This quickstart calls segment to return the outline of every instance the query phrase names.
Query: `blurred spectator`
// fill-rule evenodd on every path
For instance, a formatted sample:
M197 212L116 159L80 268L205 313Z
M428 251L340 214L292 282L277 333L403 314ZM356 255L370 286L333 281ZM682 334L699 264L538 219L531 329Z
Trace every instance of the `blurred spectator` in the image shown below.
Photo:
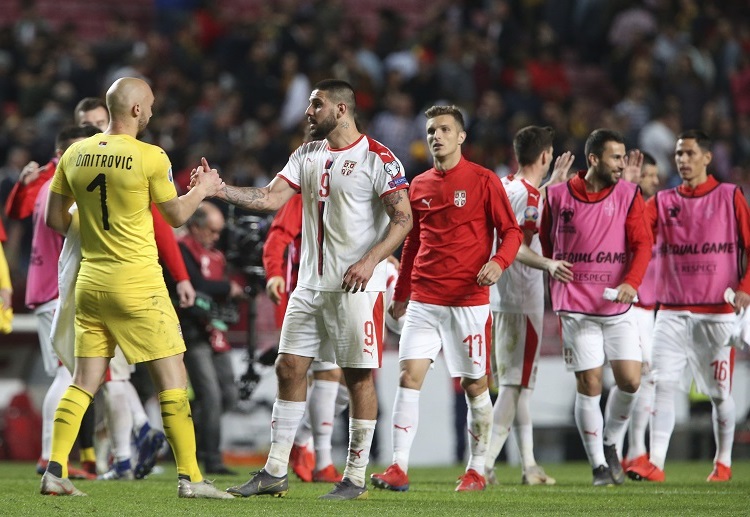
M730 75L730 83L733 107L738 115L746 115L750 114L750 56L746 52L742 57L739 63L738 69Z
M386 110L375 115L369 127L370 136L392 150L395 155L399 157L404 167L406 176L410 178L420 172L414 169L416 161L412 154L412 145L416 142L421 142L423 138L425 118L416 116L413 107L413 102L410 96L400 91L389 92L385 100Z
M658 32L657 22L654 14L642 5L633 5L621 11L613 18L608 34L608 41L616 53L625 53L632 49L638 41L649 38ZM641 4L641 2L631 2L635 4Z
M519 113L523 113L532 120L537 118L541 108L542 102L541 98L532 91L530 74L525 68L518 68L511 73L512 79L512 86L506 91L504 96L506 105L511 116Z
M551 44L539 49L534 58L528 60L526 66L531 83L531 87L535 95L544 100L553 100L558 102L562 102L568 99L571 89L569 81L558 53Z
M280 119L281 128L285 131L292 131L304 117L304 113L309 102L309 94L311 87L310 81L306 75L300 71L299 63L299 59L296 54L288 52L281 57L281 85L284 91L284 100L281 108Z
M491 161L490 157L494 148L504 145L509 145L512 139L507 132L507 115L504 102L501 95L493 90L488 90L481 97L476 113L469 126L467 133L467 147L474 161L485 164Z
M652 155L657 162L662 183L670 187L668 178L675 175L674 151L680 127L679 112L679 102L674 98L663 99L663 103L657 112L656 118L645 124L638 136L638 148Z
M709 97L709 92L705 83L699 76L688 52L679 54L668 70L667 74L664 93L674 95L679 103L680 109L680 123L682 128L696 128L700 123L701 110Z
M472 107L475 100L475 92L474 79L470 69L467 65L470 59L467 59L464 38L461 34L447 34L444 41L444 49L437 61L437 86L440 96L457 105L464 107Z
M626 139L626 143L628 147L634 147L637 143L637 137L643 127L650 119L651 111L647 88L641 84L632 84L628 90L624 98L614 106L614 111L616 115L624 118L625 127L623 133Z

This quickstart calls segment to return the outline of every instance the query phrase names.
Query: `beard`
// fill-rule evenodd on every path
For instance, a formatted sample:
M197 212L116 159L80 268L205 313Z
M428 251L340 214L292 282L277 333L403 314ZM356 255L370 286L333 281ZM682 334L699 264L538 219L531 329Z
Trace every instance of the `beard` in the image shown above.
M615 171L608 169L604 167L600 167L597 171L597 175L601 182L606 186L612 186L616 184L619 180L619 178L615 177Z
M141 135L145 130L149 122L149 120L146 116L141 116L138 121L138 124L137 135Z
M322 121L318 123L314 126L310 128L310 134L313 138L318 139L324 139L337 127L337 123L335 117L331 114Z

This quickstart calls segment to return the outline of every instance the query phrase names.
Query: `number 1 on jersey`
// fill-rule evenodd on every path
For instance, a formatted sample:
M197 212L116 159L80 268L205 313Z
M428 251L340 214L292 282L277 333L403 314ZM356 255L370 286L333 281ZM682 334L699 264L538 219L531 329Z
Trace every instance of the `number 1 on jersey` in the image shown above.
M100 197L102 216L102 224L105 231L110 229L108 218L108 216L106 182L106 177L104 173L99 173L86 188L88 192L93 192L98 186L100 189Z

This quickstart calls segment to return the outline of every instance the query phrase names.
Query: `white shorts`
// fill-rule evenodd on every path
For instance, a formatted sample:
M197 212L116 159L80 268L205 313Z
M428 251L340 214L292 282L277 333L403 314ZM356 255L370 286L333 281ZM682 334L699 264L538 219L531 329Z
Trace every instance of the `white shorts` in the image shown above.
M698 314L685 311L660 310L657 314L654 331L653 372L657 382L677 382L687 391L690 387L691 375L685 375L685 371L688 367L699 392L714 398L727 399L731 394L731 347L727 346L735 314Z
M524 314L500 312L493 311L493 338L492 371L495 382L498 386L520 386L530 389L534 388L537 371L537 366L542 340L543 313Z
M647 374L651 370L652 358L652 348L655 318L655 311L640 307L632 306L631 311L638 327L639 341L642 353L642 373Z
M56 376L57 370L61 363L52 346L50 335L53 319L58 300L54 299L39 306L34 309L34 314L37 320L37 328L43 365L46 373L52 377Z
M429 359L434 361L442 348L450 376L477 379L489 374L489 361L492 323L489 305L461 307L452 307L428 304L413 301L408 304L399 347L399 360L420 359Z
M337 364L333 362L314 360L311 366L311 370L314 372L330 371L340 368Z
M132 371L134 371L134 366L129 364L127 360L119 346L116 345L114 355L110 360L108 373L104 381L124 381L130 379Z
M639 342L637 324L630 310L623 314L614 316L595 316L563 312L559 314L562 328L563 356L567 370L577 372L589 370L603 366L606 361L621 360L641 361L642 353Z
M381 364L384 329L384 293L376 291L352 294L343 292L321 292L298 286L291 294L280 334L279 352L313 358L334 363L343 368L379 368Z

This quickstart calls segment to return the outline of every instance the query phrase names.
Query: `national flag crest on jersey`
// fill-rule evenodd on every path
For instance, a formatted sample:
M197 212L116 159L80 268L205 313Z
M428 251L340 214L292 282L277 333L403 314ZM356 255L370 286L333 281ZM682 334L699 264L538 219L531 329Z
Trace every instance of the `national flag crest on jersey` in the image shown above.
M455 206L459 207L463 207L466 203L467 196L466 195L466 191L464 190L456 190L458 191L454 191L454 202Z
M356 161L348 160L346 160L343 164L341 172L344 176L348 176L353 172L355 167L357 163Z

